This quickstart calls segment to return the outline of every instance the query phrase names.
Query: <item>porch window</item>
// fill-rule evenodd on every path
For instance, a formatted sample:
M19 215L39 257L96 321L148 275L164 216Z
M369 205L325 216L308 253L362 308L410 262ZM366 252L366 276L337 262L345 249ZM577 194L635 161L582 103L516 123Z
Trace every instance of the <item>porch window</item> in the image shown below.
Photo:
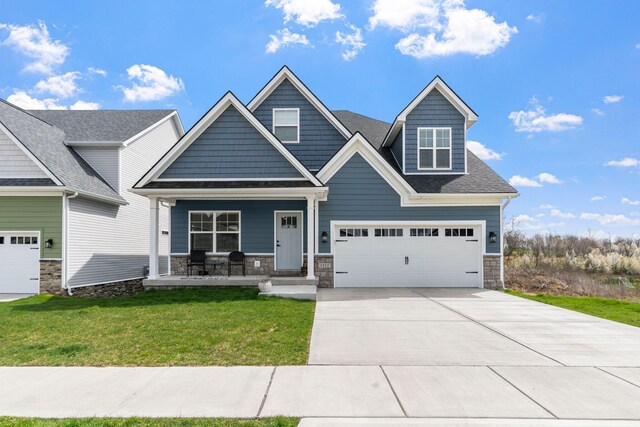
M418 169L424 170L451 169L451 128L418 128Z
M299 109L273 109L273 133L282 143L299 143Z
M190 250L204 250L209 253L226 253L240 249L240 212L212 211L200 211L198 212L190 212Z

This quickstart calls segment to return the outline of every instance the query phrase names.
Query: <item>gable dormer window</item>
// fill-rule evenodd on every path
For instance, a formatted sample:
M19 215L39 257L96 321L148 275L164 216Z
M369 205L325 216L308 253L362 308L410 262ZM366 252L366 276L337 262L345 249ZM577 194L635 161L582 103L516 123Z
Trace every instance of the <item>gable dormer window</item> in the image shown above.
M447 170L451 169L451 128L418 128L418 169L423 170Z
M299 143L299 109L275 108L277 109L273 109L273 133L283 143Z

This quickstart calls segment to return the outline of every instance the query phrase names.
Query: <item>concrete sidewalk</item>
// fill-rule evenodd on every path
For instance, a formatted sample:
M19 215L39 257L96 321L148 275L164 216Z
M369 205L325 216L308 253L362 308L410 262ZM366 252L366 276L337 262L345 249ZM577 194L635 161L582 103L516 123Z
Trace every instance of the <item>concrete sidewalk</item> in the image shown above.
M305 426L336 425L354 426L363 424L353 418L388 418L393 424L370 423L373 425L442 425L434 421L440 418L452 420L448 425L495 425L470 423L470 419L503 419L496 425L532 425L522 420L537 420L535 425L544 425L541 420L633 420L640 425L640 368L612 368L545 366L292 366L286 367L192 367L136 368L98 368L0 367L0 415L35 417L230 417L247 418L283 415L302 417L332 417L349 419L328 424L326 420L305 420ZM508 419L519 419L519 423L508 424ZM452 422L457 418L465 418L460 424ZM560 423L555 425L589 425L583 424ZM421 424L419 419L435 420Z

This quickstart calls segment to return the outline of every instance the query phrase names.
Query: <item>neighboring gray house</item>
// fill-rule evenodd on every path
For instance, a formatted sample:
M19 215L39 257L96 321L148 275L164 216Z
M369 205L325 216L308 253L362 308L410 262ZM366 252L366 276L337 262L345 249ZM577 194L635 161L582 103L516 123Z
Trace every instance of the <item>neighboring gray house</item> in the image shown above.
M98 284L123 282L144 277L149 255L149 200L127 191L184 133L176 110L26 111L0 99L0 293L23 293L56 292ZM168 269L168 207L160 207L158 237L164 248L158 255L161 261L158 274L166 273Z
M466 130L476 122L477 116L438 76L432 80L390 124L346 111L330 111L287 67L283 67L246 106L229 91L146 173L131 191L151 199L151 237L160 231L157 209L162 203L171 204L171 274L184 275L190 250L205 250L211 259L225 261L229 251L239 250L246 253L248 274L301 275L320 286L351 287L401 286L422 287L497 287L502 280L502 208L517 192L466 148ZM150 279L160 275L159 242L151 238Z

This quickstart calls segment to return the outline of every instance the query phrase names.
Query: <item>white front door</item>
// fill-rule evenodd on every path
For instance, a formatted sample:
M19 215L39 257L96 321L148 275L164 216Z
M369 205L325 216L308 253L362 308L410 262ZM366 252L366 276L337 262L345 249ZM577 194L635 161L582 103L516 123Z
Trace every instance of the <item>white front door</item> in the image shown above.
M39 291L39 275L40 245L39 233L19 232L0 232L0 293L14 293L37 294Z
M303 233L302 212L275 212L275 270L299 270L302 266L302 241Z
M377 226L361 225L338 226L334 231L334 243L335 287L482 287L482 248L481 227L476 225L439 225L435 224L407 225L400 223Z

